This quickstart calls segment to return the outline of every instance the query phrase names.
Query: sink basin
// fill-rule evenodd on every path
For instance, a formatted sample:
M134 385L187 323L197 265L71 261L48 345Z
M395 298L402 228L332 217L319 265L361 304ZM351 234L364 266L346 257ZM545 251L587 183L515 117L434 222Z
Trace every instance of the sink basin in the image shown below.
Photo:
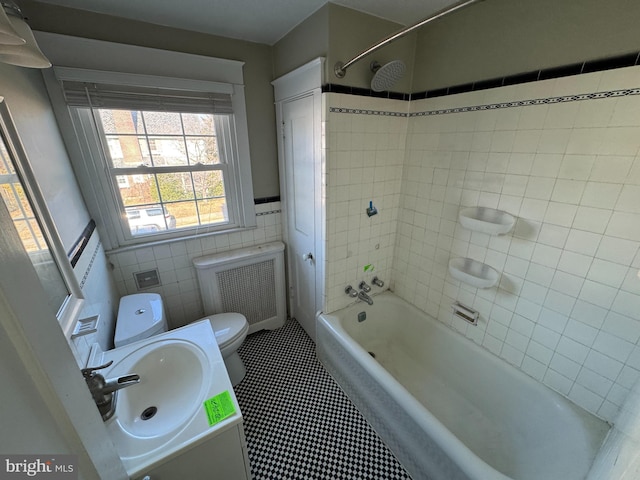
M241 413L221 354L209 321L205 320L146 339L104 352L95 344L92 350L88 364L99 365L114 360L111 366L100 371L107 379L132 374L140 375L140 382L118 391L115 415L104 424L128 473L132 477L195 443L203 441L217 432L242 421ZM215 425L210 425L204 406L204 401L226 391L230 393L236 412Z
M177 340L169 343L163 342L143 347L135 353L138 360L127 368L140 376L140 383L126 388L119 392L116 408L117 421L124 432L130 435L147 438L163 436L173 431L185 422L200 406L205 384L204 379L209 370L204 353L191 343Z

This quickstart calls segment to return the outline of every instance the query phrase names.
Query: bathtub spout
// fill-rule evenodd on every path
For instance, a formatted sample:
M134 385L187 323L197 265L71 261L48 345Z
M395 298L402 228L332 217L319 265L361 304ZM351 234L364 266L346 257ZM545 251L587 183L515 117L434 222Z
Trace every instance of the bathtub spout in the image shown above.
M373 305L373 301L369 295L363 291L360 291L358 294L358 299L365 301L368 305Z

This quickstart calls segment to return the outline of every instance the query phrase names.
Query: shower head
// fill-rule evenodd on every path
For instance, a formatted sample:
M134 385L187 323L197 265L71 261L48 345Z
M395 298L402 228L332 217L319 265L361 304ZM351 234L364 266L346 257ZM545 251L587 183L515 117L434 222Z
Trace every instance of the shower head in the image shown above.
M394 60L382 66L377 62L375 61L371 63L370 68L375 73L371 81L371 89L376 92L386 91L393 87L393 85L403 77L406 69L405 64L400 60Z

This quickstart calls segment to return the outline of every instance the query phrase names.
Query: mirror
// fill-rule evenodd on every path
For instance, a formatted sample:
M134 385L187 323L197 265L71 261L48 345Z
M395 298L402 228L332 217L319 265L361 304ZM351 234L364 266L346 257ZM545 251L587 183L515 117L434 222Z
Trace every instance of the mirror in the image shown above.
M47 296L46 300L53 314L57 315L66 336L72 327L82 302L82 294L72 269L36 181L34 175L15 128L5 101L0 96L0 196L5 204L24 247L36 271ZM8 228L2 225L1 229Z

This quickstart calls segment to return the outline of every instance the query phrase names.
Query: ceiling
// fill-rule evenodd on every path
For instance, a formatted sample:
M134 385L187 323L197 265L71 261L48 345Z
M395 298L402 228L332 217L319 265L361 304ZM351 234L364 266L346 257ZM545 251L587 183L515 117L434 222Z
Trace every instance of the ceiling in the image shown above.
M301 22L325 4L328 0L38 0L41 2L106 14L177 28L272 45L279 40ZM410 25L447 6L454 4L456 0L336 0L331 2L405 25Z

